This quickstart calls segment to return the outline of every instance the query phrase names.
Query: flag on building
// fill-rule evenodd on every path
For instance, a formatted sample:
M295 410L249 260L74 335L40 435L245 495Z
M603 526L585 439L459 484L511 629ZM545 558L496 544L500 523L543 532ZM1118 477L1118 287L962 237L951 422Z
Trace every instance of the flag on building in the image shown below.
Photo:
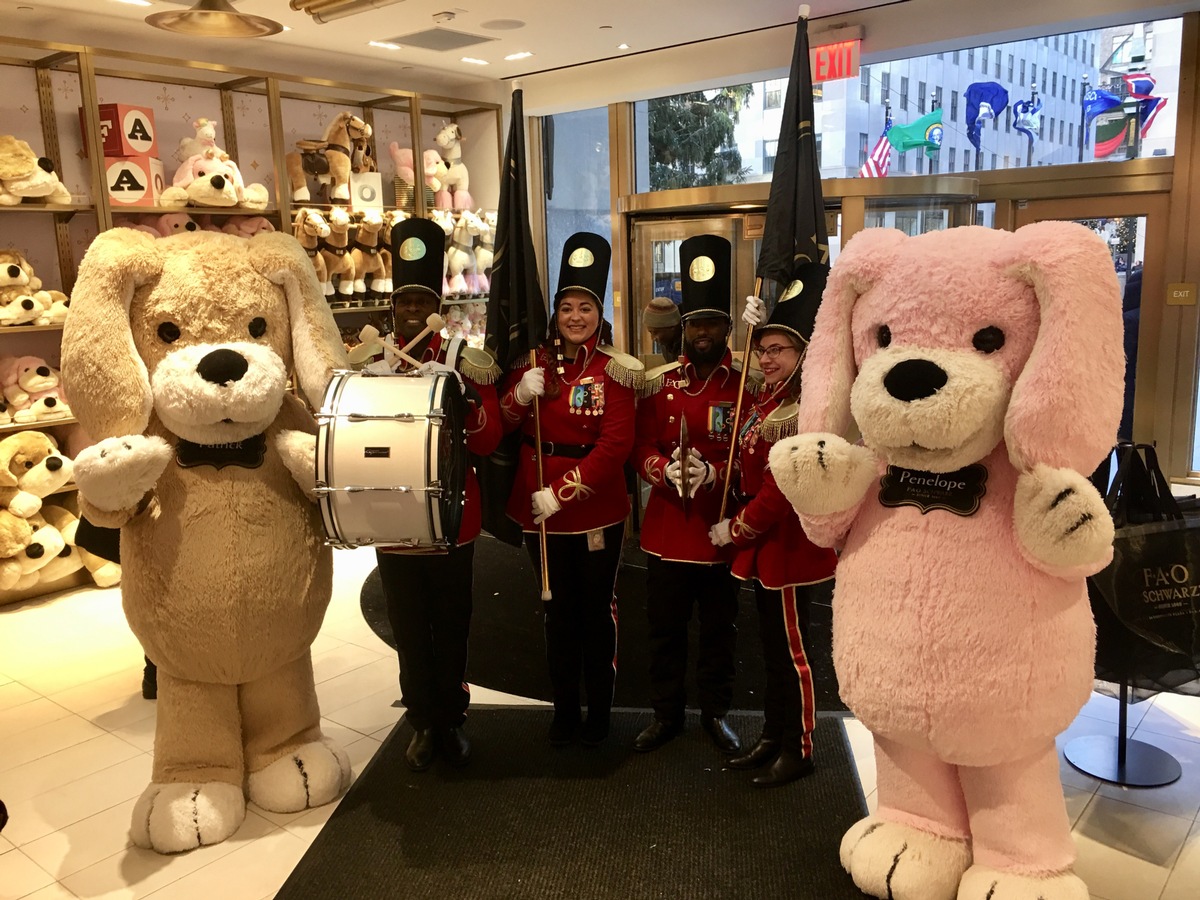
M893 124L890 107L887 110L884 130L870 154L858 173L858 177L887 177L890 168L891 146L887 133Z
M1035 96L1028 100L1020 100L1013 104L1012 111L1014 119L1013 126L1016 130L1026 135L1032 144L1036 143L1041 126L1041 113L1043 106L1041 99Z
M814 128L815 120L807 19L802 17L797 20L795 44L784 104L762 241L756 271L758 277L772 280L783 286L791 285L796 267L809 262L828 264L829 245Z
M1128 96L1139 101L1139 120L1141 137L1145 138L1157 114L1167 104L1167 97L1153 97L1152 93L1156 85L1156 79L1148 73L1133 73L1121 76L1128 91Z
M893 125L888 132L888 139L892 147L902 153L918 147L923 147L927 156L931 159L935 157L941 145L943 136L942 110L940 107L907 125Z
M995 82L977 82L969 85L965 92L967 133L969 141L977 150L981 150L981 134L984 124L988 121L994 119L1007 108L1009 97L1007 90L1001 85Z
M1110 92L1099 88L1091 88L1083 96L1082 103L1084 110L1085 123L1089 126L1095 117L1121 105L1121 99Z
M546 336L548 319L537 266L529 215L524 132L526 127L521 89L512 92L511 123L503 157L493 261L487 310L487 331L485 345L506 372L521 360L528 359L529 351L539 346ZM478 462L477 469L481 492L481 510L483 527L494 536L515 546L522 543L521 528L506 515L505 510L515 477L520 446L520 431L506 437L491 456Z

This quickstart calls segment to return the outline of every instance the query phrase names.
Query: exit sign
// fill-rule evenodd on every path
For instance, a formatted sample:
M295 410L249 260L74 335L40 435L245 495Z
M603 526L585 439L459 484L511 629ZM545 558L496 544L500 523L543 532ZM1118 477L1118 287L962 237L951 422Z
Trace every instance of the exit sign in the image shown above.
M812 79L814 83L858 77L861 40L855 39L814 47L810 52Z

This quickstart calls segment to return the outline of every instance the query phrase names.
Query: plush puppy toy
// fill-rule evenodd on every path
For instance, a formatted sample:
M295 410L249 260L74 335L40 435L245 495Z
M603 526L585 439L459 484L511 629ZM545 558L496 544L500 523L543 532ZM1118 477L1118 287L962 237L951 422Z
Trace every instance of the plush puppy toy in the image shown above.
M234 834L244 817L246 796L265 809L282 812L320 805L338 797L350 780L346 753L321 733L310 653L331 593L332 561L312 494L315 476L315 422L288 386L292 371L310 402L318 404L333 369L347 365L339 333L305 253L291 236L271 232L247 239L201 231L157 241L141 232L114 228L96 237L82 262L62 342L62 368L80 423L99 443L79 453L75 465L83 515L98 525L121 528L122 598L129 625L160 670L153 779L133 809L133 843L167 854L221 841Z
M1073 223L1043 222L1009 232L967 226L910 238L892 229L868 229L851 238L832 269L803 367L798 436L774 445L770 467L814 543L842 548L833 603L833 653L842 699L875 736L879 811L850 828L841 844L841 862L866 894L895 900L1088 899L1088 889L1072 871L1075 852L1063 800L1054 738L1076 715L1093 685L1094 628L1083 579L1105 567L1112 555L1113 523L1088 477L1114 444L1123 398L1122 304L1108 247L1087 228ZM852 413L865 447L843 440Z

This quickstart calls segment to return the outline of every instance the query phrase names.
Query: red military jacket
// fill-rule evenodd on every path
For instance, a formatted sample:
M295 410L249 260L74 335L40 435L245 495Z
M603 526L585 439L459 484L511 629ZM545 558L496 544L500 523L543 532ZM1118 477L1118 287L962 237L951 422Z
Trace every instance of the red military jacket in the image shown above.
M805 535L795 511L780 490L769 468L768 455L773 443L795 432L797 413L793 404L772 416L781 405L781 396L777 393L758 399L747 396L744 401L750 411L739 431L737 456L740 469L740 493L749 499L730 521L730 533L736 553L733 563L733 575L744 580L757 579L765 588L774 589L820 582L833 576L837 560L834 550L817 547Z
M503 431L495 382L501 374L500 368L486 351L464 347L456 362L456 368L469 386L466 397L469 411L465 424L467 449L470 453L480 456L490 455L499 444ZM480 491L474 467L470 465L467 470L465 500L457 545L462 546L476 540L481 530ZM433 361L445 364L449 341L444 340L441 334L434 334L421 357L421 363ZM472 395L472 387L478 399Z
M692 364L685 358L647 373L647 383L639 402L633 460L637 473L652 486L642 525L640 546L648 553L670 561L702 563L729 563L732 558L731 547L713 547L708 531L719 518L725 470L727 466L733 416L740 384L740 372L733 363L729 349L707 379L699 378ZM714 467L717 477L688 501L687 513L676 488L665 478L665 470L681 440L680 423L686 419L689 446Z
M555 398L543 397L539 400L545 486L551 488L562 509L544 521L548 532L559 534L583 533L624 521L630 510L623 468L633 446L635 418L635 390L642 385L642 363L607 346L598 346L595 334L579 351L575 360L565 360L560 393ZM533 405L520 405L514 395L526 366L512 370L502 391L500 405L505 433L520 429L524 435L514 486L505 512L526 531L535 531L530 496L538 490ZM556 378L557 361L551 347L538 350L538 364L546 370L547 392ZM586 455L562 455L554 452L553 444L586 449Z

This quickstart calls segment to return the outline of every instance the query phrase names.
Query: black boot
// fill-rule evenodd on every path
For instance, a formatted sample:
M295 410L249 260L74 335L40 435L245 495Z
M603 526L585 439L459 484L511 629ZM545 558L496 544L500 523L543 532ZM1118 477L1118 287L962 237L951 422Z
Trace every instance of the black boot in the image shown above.
M730 769L745 770L756 769L771 762L779 755L781 745L779 739L760 737L756 744L744 754L730 758L725 765Z
M430 727L416 730L405 753L405 761L410 769L417 772L422 772L429 768L433 761L436 747L435 730Z
M753 783L760 787L773 787L788 784L811 774L814 770L814 764L812 758L802 756L799 751L784 747L769 768L761 775L754 778Z
M443 758L454 767L463 767L469 762L471 751L471 744L462 726L444 728L440 735L440 750Z
M157 696L157 669L155 664L145 656L145 665L143 674L142 689L142 695L144 699L151 700L155 700Z
M659 719L656 719L640 733L635 740L634 749L639 752L649 752L657 749L683 732L683 723L669 723Z
M724 754L736 754L741 750L740 740L737 734L722 716L702 717L702 726L717 748Z

